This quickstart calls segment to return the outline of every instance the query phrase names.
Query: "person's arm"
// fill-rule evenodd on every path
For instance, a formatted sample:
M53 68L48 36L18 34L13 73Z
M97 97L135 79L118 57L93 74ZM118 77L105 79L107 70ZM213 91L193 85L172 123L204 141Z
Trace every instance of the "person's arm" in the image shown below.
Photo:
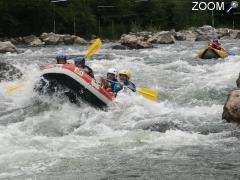
M106 89L107 87L107 82L101 75L100 80L100 85L104 88Z
M94 78L94 74L92 69L90 67L86 66L84 67L88 70L87 71L86 73L91 77Z
M129 81L129 85L127 87L134 92L136 92L136 88L135 84Z

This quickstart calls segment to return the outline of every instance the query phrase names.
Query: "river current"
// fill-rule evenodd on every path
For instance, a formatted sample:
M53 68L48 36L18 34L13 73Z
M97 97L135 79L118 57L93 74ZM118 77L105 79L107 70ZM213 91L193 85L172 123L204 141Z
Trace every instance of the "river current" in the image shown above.
M20 179L34 180L99 179L154 179L175 180L209 179L240 179L240 129L237 124L229 123L222 119L223 106L230 91L236 88L236 80L240 71L240 56L233 56L216 60L201 60L196 57L196 52L206 46L208 42L178 42L172 45L157 45L154 49L132 50L111 50L112 43L106 43L98 53L86 62L93 69L96 75L105 74L108 68L114 67L118 69L127 68L133 73L132 81L139 87L145 87L158 90L159 98L157 102L149 101L138 95L122 95L117 98L118 104L109 108L105 111L96 109L84 103L80 106L70 103L66 98L38 96L32 89L39 77L41 65L55 62L54 58L57 53L62 52L72 56L86 52L87 46L62 46L37 48L19 47L21 54L9 53L0 55L0 60L13 64L23 72L23 79L10 82L4 81L0 82L0 179L7 179L11 180ZM10 95L6 94L6 87L27 80L27 84L22 90ZM240 50L240 41L223 41L225 48L236 52Z

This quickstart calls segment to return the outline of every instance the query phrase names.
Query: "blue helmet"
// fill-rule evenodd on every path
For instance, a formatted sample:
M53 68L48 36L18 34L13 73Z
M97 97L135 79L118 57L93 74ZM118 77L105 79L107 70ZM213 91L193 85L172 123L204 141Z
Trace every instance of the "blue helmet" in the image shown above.
M57 62L58 61L61 60L65 60L66 61L67 60L67 56L64 54L58 54L56 57Z
M85 61L84 57L80 56L81 57L77 57L75 60L75 65L85 65Z
M213 41L215 43L219 43L219 42L218 38L214 38Z

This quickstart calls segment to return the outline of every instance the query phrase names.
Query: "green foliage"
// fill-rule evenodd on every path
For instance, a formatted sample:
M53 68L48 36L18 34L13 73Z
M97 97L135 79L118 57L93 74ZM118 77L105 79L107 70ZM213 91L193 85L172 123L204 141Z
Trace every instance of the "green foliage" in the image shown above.
M53 23L54 17L56 24L56 33L74 33L74 20L75 18L76 30L76 34L85 37L89 37L93 34L103 37L110 38L117 38L123 33L134 32L144 30L153 31L168 30L173 28L177 30L193 26L200 26L204 24L211 24L211 12L203 11L191 11L192 5L191 1L181 0L150 0L146 1L136 0L69 0L65 2L52 3L51 0L0 0L0 37L6 36L10 37L17 36L23 36L31 34L39 35L43 32L49 32L53 31ZM232 27L233 18L235 19L234 24L236 28L240 26L239 17L231 15L215 16L215 25L219 26Z

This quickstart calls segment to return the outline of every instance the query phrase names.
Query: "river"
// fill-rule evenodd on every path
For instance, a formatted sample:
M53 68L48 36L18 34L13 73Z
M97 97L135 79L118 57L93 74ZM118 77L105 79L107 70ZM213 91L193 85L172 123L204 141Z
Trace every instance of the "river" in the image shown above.
M1 60L13 64L24 73L23 79L28 82L24 89L11 95L6 95L6 88L10 85L19 83L19 80L0 83L0 179L14 180L19 179L35 180L96 179L129 179L159 179L170 180L227 179L240 179L240 130L238 124L228 123L221 118L223 107L229 92L236 87L236 82L240 69L240 56L229 57L223 60L199 60L196 56L196 52L206 46L207 42L178 42L172 45L157 45L154 49L132 50L111 50L112 43L106 43L100 51L86 63L94 69L96 75L105 73L108 68L114 67L118 69L127 68L133 73L132 81L139 87L145 87L159 90L159 98L157 102L147 100L140 96L119 96L119 105L109 107L107 111L98 110L83 103L80 107L69 102L65 98L39 96L33 91L33 87L39 76L41 65L54 62L54 56L59 52L64 52L71 55L82 54L86 51L87 47L62 46L39 48L20 47L22 54L9 53L0 55ZM239 52L240 41L224 41L224 48Z

